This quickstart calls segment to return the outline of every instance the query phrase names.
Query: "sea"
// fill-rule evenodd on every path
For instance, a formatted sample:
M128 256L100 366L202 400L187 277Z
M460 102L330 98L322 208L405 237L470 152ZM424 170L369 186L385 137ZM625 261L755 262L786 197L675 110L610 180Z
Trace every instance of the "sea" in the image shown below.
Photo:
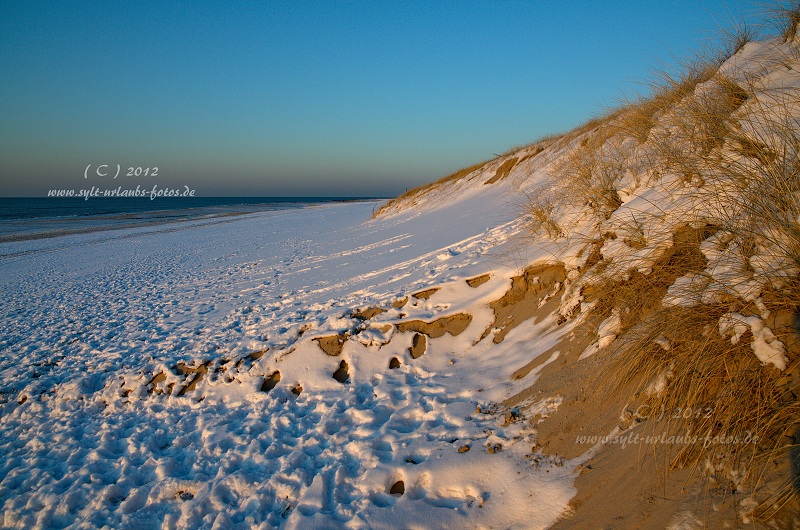
M19 241L98 231L137 227L247 214L264 211L307 207L324 203L382 199L378 197L185 197L151 199L147 198L94 198L87 200L80 198L0 198L0 242Z

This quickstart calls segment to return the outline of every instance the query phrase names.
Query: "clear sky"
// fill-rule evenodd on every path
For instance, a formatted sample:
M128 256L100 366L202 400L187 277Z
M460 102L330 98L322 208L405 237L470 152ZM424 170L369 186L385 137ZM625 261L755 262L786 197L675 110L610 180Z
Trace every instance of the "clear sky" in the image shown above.
M192 186L200 196L222 195L389 196L546 135L570 129L618 101L661 63L672 64L692 56L738 20L760 21L753 3L735 0L466 2L212 1L85 2L6 0L0 8L0 195L44 196L49 188L76 188L85 186L84 171L88 164L159 167L158 177L117 179L116 184L153 183L166 187Z

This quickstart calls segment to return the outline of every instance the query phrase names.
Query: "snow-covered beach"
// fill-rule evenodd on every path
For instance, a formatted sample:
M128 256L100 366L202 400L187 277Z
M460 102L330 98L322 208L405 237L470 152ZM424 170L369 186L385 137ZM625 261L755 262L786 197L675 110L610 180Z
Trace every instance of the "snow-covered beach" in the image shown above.
M432 339L424 356L414 359L407 353L414 333L391 333L381 322L439 317L503 294L507 282L501 275L474 289L463 280L493 269L513 272L515 264L502 246L517 229L516 211L497 194L493 202L484 195L423 215L417 213L370 220L375 202L335 204L162 226L120 230L2 244L3 389L1 502L5 526L60 527L80 522L117 527L277 526L296 527L393 527L398 520L426 528L486 524L546 526L560 514L573 493L569 468L526 460L532 444L521 424L505 424L502 414L475 410L508 393L507 353L471 347L491 321L488 310L475 314L465 333ZM175 383L177 363L208 366L208 373L191 392L153 392ZM359 330L337 358L326 355L312 337ZM369 326L351 315L353 308L388 306ZM343 360L348 363L349 381L343 385L331 377ZM443 289L426 300L409 296L432 285ZM267 392L263 381L278 370L281 381ZM391 487L402 479L406 495L390 494ZM171 374L162 383L150 383L156 373ZM392 301L411 298L402 308L391 308ZM392 356L400 359L401 367L389 369Z

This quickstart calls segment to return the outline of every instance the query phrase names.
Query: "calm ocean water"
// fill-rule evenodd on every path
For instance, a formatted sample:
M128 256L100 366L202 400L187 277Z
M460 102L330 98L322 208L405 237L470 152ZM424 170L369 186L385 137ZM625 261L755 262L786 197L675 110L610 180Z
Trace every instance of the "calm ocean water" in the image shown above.
M352 198L332 197L179 197L151 200L147 198L93 198L89 200L78 198L0 198L0 242L42 238L61 235L149 225L242 214L270 210L305 207L316 204L355 200Z

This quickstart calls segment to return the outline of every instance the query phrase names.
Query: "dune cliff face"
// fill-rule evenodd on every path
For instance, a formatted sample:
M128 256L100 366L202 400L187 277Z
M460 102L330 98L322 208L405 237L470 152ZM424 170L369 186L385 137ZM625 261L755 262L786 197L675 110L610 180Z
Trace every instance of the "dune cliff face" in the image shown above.
M519 213L515 259L524 273L512 281L517 299L492 304L497 315L546 318L542 308L561 325L575 324L571 332L545 349L531 346L537 353L513 375L521 380L535 373L533 385L504 400L504 405L524 410L544 396L559 400L558 410L536 425L542 451L572 458L585 453L593 441L612 435L595 458L602 462L603 472L581 473L573 506L584 506L563 525L586 523L630 509L626 525L667 525L687 507L680 481L695 480L693 492L738 513L729 520L696 514L687 520L713 524L771 519L778 526L797 524L789 446L799 440L800 402L799 343L800 259L800 43L794 30L782 36L761 42L740 42L725 59L700 62L654 89L653 97L622 107L575 130L514 151L435 184L413 190L381 207L378 216L388 218L414 210L420 215L450 208L476 208L476 197L484 197L480 215L515 207ZM520 302L540 279L538 272L563 269L553 301L536 300L532 308ZM604 509L603 486L625 483L617 509ZM660 484L672 499L641 508L639 501ZM643 436L636 458L624 455L622 436ZM627 475L643 465L648 469L640 487Z

